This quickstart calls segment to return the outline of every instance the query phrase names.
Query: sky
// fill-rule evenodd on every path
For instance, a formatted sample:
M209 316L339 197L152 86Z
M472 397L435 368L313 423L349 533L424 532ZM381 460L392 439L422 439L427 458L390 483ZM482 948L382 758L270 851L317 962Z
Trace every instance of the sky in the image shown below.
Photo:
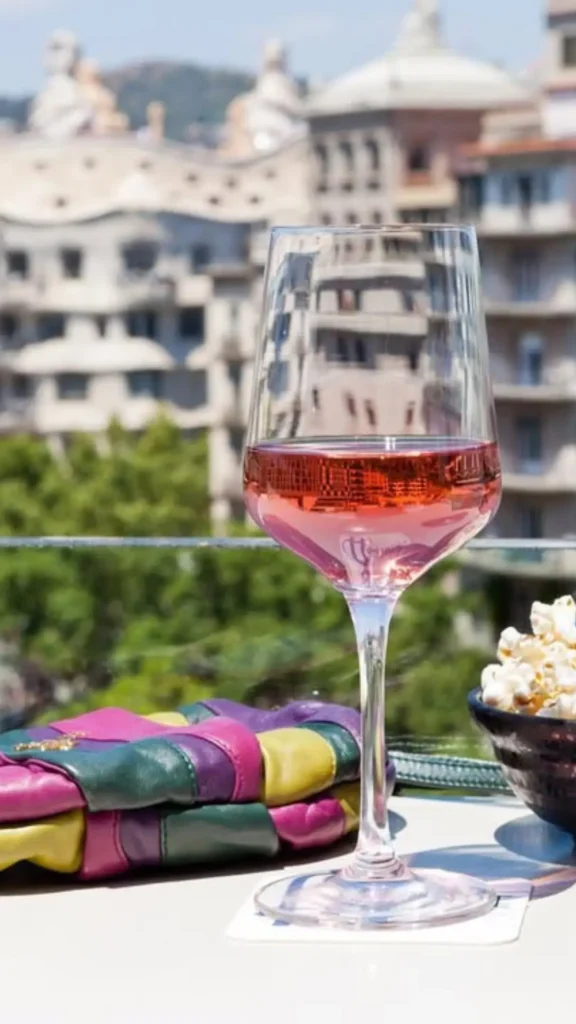
M20 95L37 89L42 80L42 48L49 33L58 27L74 30L86 52L104 68L145 59L177 59L217 66L252 70L257 66L263 42L270 37L281 37L289 47L291 66L295 73L318 83L380 56L389 48L410 0L290 0L286 3L259 0L154 0L0 0L0 94ZM542 22L545 0L440 0L446 40L452 46L470 55L519 69L532 65L542 50Z

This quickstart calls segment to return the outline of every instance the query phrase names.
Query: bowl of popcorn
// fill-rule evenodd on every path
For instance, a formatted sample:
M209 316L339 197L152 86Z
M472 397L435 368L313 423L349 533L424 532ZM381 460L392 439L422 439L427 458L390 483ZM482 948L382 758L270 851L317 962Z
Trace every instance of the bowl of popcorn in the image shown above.
M530 619L532 632L524 634L511 627L502 632L498 646L498 663L489 665L483 671L479 688L469 695L469 704L473 717L489 738L504 775L516 795L535 813L543 819L576 835L576 604L572 596L564 596L549 605L538 602L533 603Z

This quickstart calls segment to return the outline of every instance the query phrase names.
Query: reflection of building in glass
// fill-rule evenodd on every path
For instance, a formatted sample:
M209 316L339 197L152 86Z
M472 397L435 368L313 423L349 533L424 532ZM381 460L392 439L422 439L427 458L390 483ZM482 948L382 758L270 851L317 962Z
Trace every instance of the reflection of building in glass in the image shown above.
M305 414L306 431L311 434L367 434L424 432L420 365L427 326L425 291L425 268L421 253L419 236L399 231L397 236L381 238L376 231L372 237L336 235L325 252L325 263L320 257L315 275L313 308L309 319L314 342L309 362L307 384L311 399Z
M504 497L494 528L501 536L519 536L530 539L576 535L576 278L575 274L576 206L576 0L548 0L547 60L541 70L543 90L538 103L500 110L485 117L481 141L464 149L460 162L460 216L477 225L482 254L486 308L504 473ZM576 576L576 560L573 553L523 554L516 567L524 572Z
M262 393L262 413L269 428L264 432L283 439L295 437L298 431L308 436L433 434L446 437L461 436L464 409L474 400L473 389L485 386L484 381L470 380L465 346L475 343L477 297L474 293L475 256L463 243L469 242L466 233L456 233L450 245L435 231L418 232L401 226L394 232L366 234L314 230L299 243L311 251L281 255L271 277L267 355L261 378L269 383ZM302 266L300 286L289 268ZM439 387L437 382L444 378L450 382Z

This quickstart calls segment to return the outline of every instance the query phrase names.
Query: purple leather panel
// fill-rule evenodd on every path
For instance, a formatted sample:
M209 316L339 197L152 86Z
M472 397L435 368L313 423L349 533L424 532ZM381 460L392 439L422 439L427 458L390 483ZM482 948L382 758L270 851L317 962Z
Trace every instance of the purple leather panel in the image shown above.
M126 856L132 865L157 865L161 863L161 849L159 811L155 807L136 811L124 812L121 816L119 833L121 846Z
M49 816L67 811L85 807L85 801L79 788L66 774L56 768L29 761L24 764L16 764L0 754L0 822L24 821Z
M92 880L126 872L130 866L129 862L122 848L120 840L120 824L121 816L119 812L100 812L86 814L86 829L83 862L80 872L82 880Z
M271 809L269 810L280 839L297 849L326 845L335 841L343 835L345 827L345 815L339 801L333 798L325 798L307 803L299 803Z
M177 745L186 753L194 766L198 785L198 800L203 803L225 803L231 800L236 785L236 773L234 764L227 752L218 745L207 738L178 732L170 738L170 743Z
M317 711L323 708L322 703L314 700L293 702L281 708L273 710L251 708L224 698L215 698L201 702L216 715L228 717L243 724L254 732L269 731L273 729L292 727L306 721Z
M260 746L257 739L250 730L240 723L227 718L214 718L205 720L194 727L192 734L209 741L226 753L234 766L235 784L231 799L235 802L250 802L259 800L261 783L262 759Z

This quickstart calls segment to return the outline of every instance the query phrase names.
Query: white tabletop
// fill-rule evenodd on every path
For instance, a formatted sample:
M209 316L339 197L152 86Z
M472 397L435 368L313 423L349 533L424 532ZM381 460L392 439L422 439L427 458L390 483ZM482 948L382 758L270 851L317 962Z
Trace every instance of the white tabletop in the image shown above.
M225 931L239 907L266 873L251 872L44 891L1 888L0 967L0 1022L76 1022L91 1024L135 1022L214 1024L363 1024L372 1020L389 1024L486 1024L517 1020L525 1024L540 1024L556 1012L570 1013L574 982L573 953L576 928L576 888L569 888L576 866L569 839L543 826L515 801L453 801L394 798L391 809L403 819L395 841L399 852L426 851L426 865L473 871L482 863L484 874L491 877L546 876L563 883L563 891L548 895L545 886L529 907L519 942L506 946L484 947L369 945L352 940L346 945L253 944L226 939Z

